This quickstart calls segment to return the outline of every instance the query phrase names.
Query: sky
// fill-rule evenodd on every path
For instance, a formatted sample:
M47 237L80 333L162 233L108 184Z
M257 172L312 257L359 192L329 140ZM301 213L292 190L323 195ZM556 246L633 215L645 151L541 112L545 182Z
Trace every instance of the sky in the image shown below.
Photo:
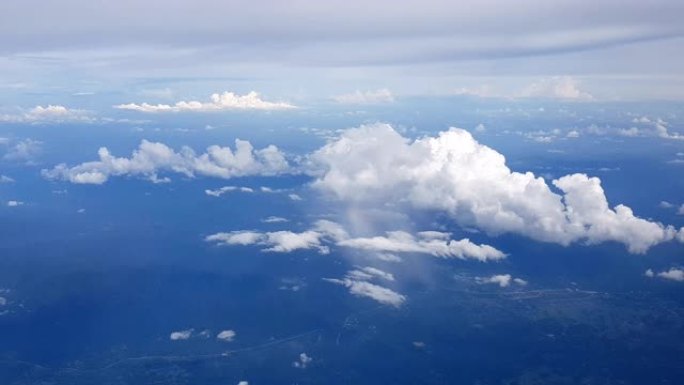
M534 96L572 98L591 96L600 100L681 100L683 61L680 48L684 31L680 21L684 6L676 0L640 1L487 1L361 2L265 1L251 2L201 0L196 2L172 1L99 1L95 3L69 0L57 2L31 1L8 1L0 5L0 91L4 105L30 107L31 97L42 102L87 108L134 102L198 99L223 90L245 93L253 90L301 104L327 100L343 95L384 90L403 96L466 94L505 97Z
M0 341L0 383L109 383L123 374L133 383L182 383L253 382L317 383L340 372L352 383L376 383L385 375L410 383L553 383L538 373L555 373L559 383L671 383L683 375L680 363L683 312L684 188L684 2L671 0L639 1L356 1L158 1L8 0L0 3ZM507 342L514 351L534 346L540 357L498 354ZM493 358L502 362L490 377L479 367ZM453 357L478 370L460 370ZM140 361L160 370L139 370ZM393 357L387 366L376 357Z

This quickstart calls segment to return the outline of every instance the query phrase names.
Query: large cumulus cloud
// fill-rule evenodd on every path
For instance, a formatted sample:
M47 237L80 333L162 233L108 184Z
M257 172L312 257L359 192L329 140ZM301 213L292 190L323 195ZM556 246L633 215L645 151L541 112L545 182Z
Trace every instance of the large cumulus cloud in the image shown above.
M676 232L674 228L634 216L630 208L623 205L610 208L599 179L582 174L568 175L553 181L552 185L530 172L521 173L509 170L504 156L493 149L479 143L465 130L453 128L436 136L410 140L404 137L387 124L374 124L348 130L311 155L312 162L318 169L314 186L342 201L355 204L390 202L415 208L447 212L458 224L477 227L491 234L508 233L521 234L537 240L565 245L579 241L590 243L613 241L625 244L631 253L645 253L651 246L675 238Z

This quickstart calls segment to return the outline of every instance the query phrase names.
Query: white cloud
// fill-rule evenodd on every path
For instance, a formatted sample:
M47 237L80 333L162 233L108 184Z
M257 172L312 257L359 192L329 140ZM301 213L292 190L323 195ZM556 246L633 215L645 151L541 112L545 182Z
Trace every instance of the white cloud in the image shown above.
M19 123L63 123L68 122L72 123L76 122L89 123L97 121L89 112L77 109L71 109L61 105L48 105L44 107L39 105L27 111L21 113L0 115L0 122Z
M578 83L574 78L566 76L559 76L557 77L545 78L528 86L521 91L520 96L524 97L543 98L547 98L581 100L589 100L593 99L592 95L579 89Z
M285 102L271 102L262 100L260 96L257 92L252 91L244 95L240 95L227 91L221 94L216 93L211 95L209 102L189 101L179 101L173 105L163 104L157 104L155 105L146 103L138 104L132 103L113 106L118 109L130 110L149 113L164 112L207 112L231 110L284 110L298 108L295 106Z
M673 239L676 233L674 228L634 216L631 209L622 204L610 209L599 179L582 174L567 175L554 181L550 187L544 179L530 172L522 173L511 171L506 165L505 157L496 151L479 143L465 130L453 128L434 137L425 137L412 141L403 137L388 124L374 124L344 131L340 136L311 155L312 173L318 176L312 186L350 204L377 204L391 202L397 206L408 205L416 208L446 212L461 225L478 228L493 234L510 232L525 235L537 240L567 245L577 241L592 243L615 241L624 243L631 253L644 253L653 245ZM472 245L460 245L464 248L472 250Z
M236 335L235 331L231 330L223 330L217 334L216 338L221 341L228 342L232 342L234 339Z
M680 282L684 282L684 271L683 269L675 268L670 268L669 270L658 273L657 276L666 279Z
M173 341L186 340L188 340L192 335L194 331L194 329L186 329L188 330L175 331L171 333L170 334L169 339Z
M651 278L655 276L655 274L653 270L651 269L647 269L644 274L647 277Z
M9 207L16 207L20 206L24 204L24 202L14 200L10 200L5 204Z
M301 353L299 356L297 361L293 362L293 367L303 369L307 368L309 364L314 360L305 353Z
M42 150L42 142L28 138L20 141L9 149L7 153L3 157L5 160L16 161L32 162L36 157Z
M406 297L388 288L368 282L375 279L380 279L392 282L395 280L394 275L379 269L372 267L361 267L348 271L344 279L330 278L324 278L325 281L333 283L347 287L351 295L370 298L380 303L390 305L397 307L401 305L406 299Z
M395 281L394 275L392 274L376 268L367 266L368 267L359 267L358 269L352 270L348 272L347 277L351 279L362 280L371 280L375 278L383 279L389 281Z
M648 136L671 140L684 140L684 135L674 132L670 132L669 128L670 123L660 118L652 119L644 116L644 117L632 119L632 123L641 124L641 128L635 127L631 127L628 129L619 129L618 133L623 136L633 137L642 136Z
M42 170L43 176L49 179L65 180L73 183L88 184L104 184L111 176L137 176L144 177L152 181L163 181L168 179L158 179L158 172L173 172L182 174L188 177L199 175L228 179L234 177L253 175L275 175L289 171L289 165L283 153L276 147L271 145L259 150L254 149L250 142L237 139L235 143L236 149L214 145L208 147L205 153L197 155L190 147L183 147L178 153L163 143L143 140L129 158L119 158L112 156L107 148L103 147L98 150L99 160L86 162L71 168L62 163L50 170Z
M288 195L289 198L294 201L302 201L303 199L302 197L297 194L293 193Z
M527 281L519 278L514 278L509 274L504 274L502 275L494 275L490 277L480 277L476 278L476 281L481 284L496 284L502 287L508 287L512 283L523 286L527 284Z
M654 122L654 126L657 136L664 139L684 140L684 135L677 133L671 133L668 128L669 123L659 118Z
M659 203L659 207L661 208L668 209L676 207L675 205L667 201L662 201Z
M207 189L205 190L205 194L215 197L219 197L227 192L238 191L246 193L253 193L254 191L253 189L248 187L230 186L225 186L220 188L212 190L211 189Z
M370 298L380 303L399 307L406 299L406 297L390 289L362 280L355 280L350 278L338 279L331 279L325 278L326 281L344 286L348 288L350 293L357 296Z
M358 90L352 93L335 96L333 98L337 103L344 104L374 104L391 103L395 101L393 94L387 89L380 89L373 91L366 91L362 92Z
M276 216L269 216L269 217L262 219L261 222L266 223L280 223L289 222L289 220L285 218Z
M380 252L401 253L422 253L444 258L451 257L462 259L474 259L482 261L505 259L504 253L488 245L479 245L472 243L469 239L455 240L449 240L449 233L426 232L418 233L417 237L404 231L393 231L384 236L379 236L364 238L353 238L340 241L337 245L353 248Z
M0 184L5 183L14 183L15 181L14 179L8 176L4 175L0 175Z
M335 239L336 235L333 231L339 231L339 225L328 221L322 220L317 222L313 229L297 233L290 231L262 232L246 231L222 232L207 236L204 241L212 242L222 245L255 245L266 246L262 251L284 253L298 250L317 249L319 253L324 254L329 253L329 247L322 244L325 239Z
M240 385L249 385L249 382L247 381L241 381L237 384Z
M318 220L311 229L301 232L284 231L268 232L244 231L222 232L207 236L204 241L216 243L220 245L255 245L266 246L262 251L281 252L289 252L302 249L316 249L323 254L329 253L329 247L325 243L354 249L377 252L378 254L389 253L422 253L444 258L451 257L463 259L475 259L481 261L498 260L506 257L504 253L488 245L477 245L466 239L456 241L449 239L450 234L432 231L420 232L415 236L405 231L397 231L387 232L387 236L363 237L352 238L338 223L326 220ZM396 261L396 256L383 256L387 260Z

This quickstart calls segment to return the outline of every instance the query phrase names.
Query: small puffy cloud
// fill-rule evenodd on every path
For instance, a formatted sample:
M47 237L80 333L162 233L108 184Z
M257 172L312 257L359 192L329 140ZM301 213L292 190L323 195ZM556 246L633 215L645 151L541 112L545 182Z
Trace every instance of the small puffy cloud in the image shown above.
M395 101L393 94L387 89L380 89L373 91L368 91L362 92L358 90L352 93L334 96L333 98L337 103L344 104L376 104L391 103Z
M293 193L292 193L288 195L289 198L294 201L302 201L303 199L302 197L297 194Z
M476 281L481 284L496 284L502 287L509 287L512 283L514 284L523 286L527 284L527 281L519 278L514 278L509 274L505 274L501 275L495 275L488 277L480 277L476 278Z
M662 201L659 203L659 207L661 208L668 209L676 207L675 205L667 201Z
M178 173L188 177L199 175L227 179L235 177L254 175L276 175L289 171L289 165L283 153L276 147L271 145L261 149L254 149L250 142L237 139L235 143L235 149L213 145L208 147L204 154L196 154L190 147L183 147L178 153L163 143L143 140L129 158L113 156L105 146L98 150L99 160L87 162L72 167L62 164L48 170L42 170L42 175L47 179L63 180L79 184L103 184L112 176L135 176L142 177L154 182L168 180L168 178L159 178L157 173L164 172Z
M555 77L547 78L531 84L521 91L520 96L524 97L539 98L548 98L572 100L589 100L594 99L592 95L579 89L578 83L574 78L566 76Z
M12 145L2 158L6 160L13 161L32 162L38 155L42 150L42 142L28 138L20 141L14 145Z
M637 124L641 127L631 127L628 129L620 129L619 132L620 135L632 137L643 136L659 137L659 138L671 140L684 140L684 135L679 133L670 131L670 123L660 118L652 119L644 116L642 117L633 119L632 122Z
M240 385L249 385L249 382L247 381L241 381L237 384Z
M653 270L651 269L647 269L644 274L647 277L651 278L655 276L655 274Z
M684 269L679 268L675 268L673 267L666 271L660 272L656 274L656 276L661 278L675 281L680 282L684 282Z
M188 330L175 331L171 333L170 334L169 339L173 341L188 340L192 335L194 331L194 329L186 329Z
M216 338L221 341L226 342L232 342L236 336L236 332L232 330L223 330L217 334Z
M416 209L444 212L464 227L474 227L492 234L517 233L537 240L567 245L576 242L594 243L613 241L625 244L631 253L644 253L653 245L674 239L676 232L672 227L637 217L628 206L620 205L610 208L599 178L580 174L567 175L556 180L550 185L543 179L530 172L517 172L509 170L504 156L491 148L477 142L467 130L453 128L434 137L425 137L413 140L404 137L387 124L373 124L347 130L310 156L312 172L317 178L313 183L314 187L349 205L375 206L390 203L399 209L404 205ZM428 243L444 254L450 244L439 239L433 240L424 239L412 240L399 232L389 236L355 242L371 250L394 252L399 245L405 248ZM492 249L477 249L476 245L461 240L454 252L457 256L461 250L471 250L476 255Z
M293 362L293 367L301 369L303 369L307 368L309 364L314 360L305 353L301 353L298 358L298 360Z
M673 133L669 131L669 123L659 118L654 122L654 126L657 136L664 139L680 140L684 140L684 135L677 133Z
M20 206L24 204L24 202L14 200L10 200L5 204L9 207L16 207Z
M132 103L113 106L118 109L129 110L148 113L177 112L210 112L232 110L287 110L297 108L296 106L285 102L271 102L263 100L257 92L252 91L244 95L239 95L232 92L225 92L221 94L216 93L211 95L210 101L206 102L194 101L179 101L173 105L163 104L157 104L155 105L146 103L138 104Z
M0 175L0 184L7 183L14 183L15 181L14 179L8 176L4 175Z

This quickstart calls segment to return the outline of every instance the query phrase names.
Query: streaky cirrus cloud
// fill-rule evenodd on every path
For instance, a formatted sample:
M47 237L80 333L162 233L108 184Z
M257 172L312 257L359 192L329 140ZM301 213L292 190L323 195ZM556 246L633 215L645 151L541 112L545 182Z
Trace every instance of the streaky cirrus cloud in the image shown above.
M288 252L305 249L315 249L322 254L329 254L331 245L364 251L425 254L445 258L472 259L484 262L503 259L506 255L495 248L488 245L477 245L468 239L456 240L450 240L450 234L432 231L420 232L416 236L404 231L396 231L388 232L386 236L362 237L351 237L345 229L337 223L327 220L318 220L311 229L302 232L282 231L269 232L249 231L242 230L229 232L221 232L205 237L205 241L225 245L257 245L266 247L262 251L271 252Z
M338 224L334 222L326 220L319 220L314 225L312 229L301 232L285 231L264 232L252 231L244 231L222 232L210 235L205 237L205 241L215 243L222 245L257 245L266 247L262 251L271 252L291 252L297 250L315 249L322 254L328 254L330 250L328 246L323 244L327 240L335 240L347 237L346 231Z
M323 278L324 281L344 286L348 288L350 294L361 297L366 297L374 300L380 303L393 306L398 307L404 303L407 298L403 295L398 293L393 290L371 282L370 281L377 279L382 279L388 281L395 281L394 276L390 273L384 271L373 267L358 267L360 268L348 271L344 278Z
M224 194L230 192L237 191L245 193L253 193L254 189L249 187L241 186L225 186L215 189L206 189L204 194L215 197L219 197Z
M393 253L414 253L427 254L443 258L474 259L482 261L499 260L507 257L504 253L489 245L477 245L468 239L450 240L450 233L445 233L432 231L420 232L416 236L404 231L392 231L383 236L352 238L339 241L338 245L357 249Z
M469 132L462 129L452 128L434 137L425 137L413 140L404 137L387 124L373 124L347 130L310 156L311 173L318 176L312 186L341 201L356 205L392 202L399 207L408 205L413 208L444 211L460 225L477 227L491 234L516 233L541 241L558 243L564 245L579 241L591 244L610 241L623 243L631 253L644 253L652 246L673 239L677 233L674 227L636 217L628 206L620 205L610 208L599 178L580 174L568 175L553 181L551 185L531 172L517 172L509 170L504 156L493 149L477 142Z
M390 90L386 89L380 89L372 91L360 91L358 90L352 93L338 95L331 98L336 102L342 104L378 104L391 103L395 101L394 97Z
M295 106L285 102L272 102L263 100L257 92L252 91L244 95L240 95L226 91L221 94L217 93L211 94L209 102L191 101L180 101L172 105L166 104L133 103L116 105L114 107L118 109L150 113L177 112L211 112L231 110L286 110L298 108Z
M270 145L262 149L255 149L249 141L235 139L235 149L213 145L208 147L205 153L197 154L189 147L184 147L178 152L162 143L143 140L129 158L113 156L106 147L101 147L98 151L99 160L87 162L71 167L64 164L60 164L51 169L42 169L42 175L46 178L80 184L103 184L112 176L134 176L143 177L155 182L166 182L168 178L160 178L159 173L178 173L188 177L199 175L228 179L235 177L251 175L277 175L289 171L289 165L284 155L276 146Z

